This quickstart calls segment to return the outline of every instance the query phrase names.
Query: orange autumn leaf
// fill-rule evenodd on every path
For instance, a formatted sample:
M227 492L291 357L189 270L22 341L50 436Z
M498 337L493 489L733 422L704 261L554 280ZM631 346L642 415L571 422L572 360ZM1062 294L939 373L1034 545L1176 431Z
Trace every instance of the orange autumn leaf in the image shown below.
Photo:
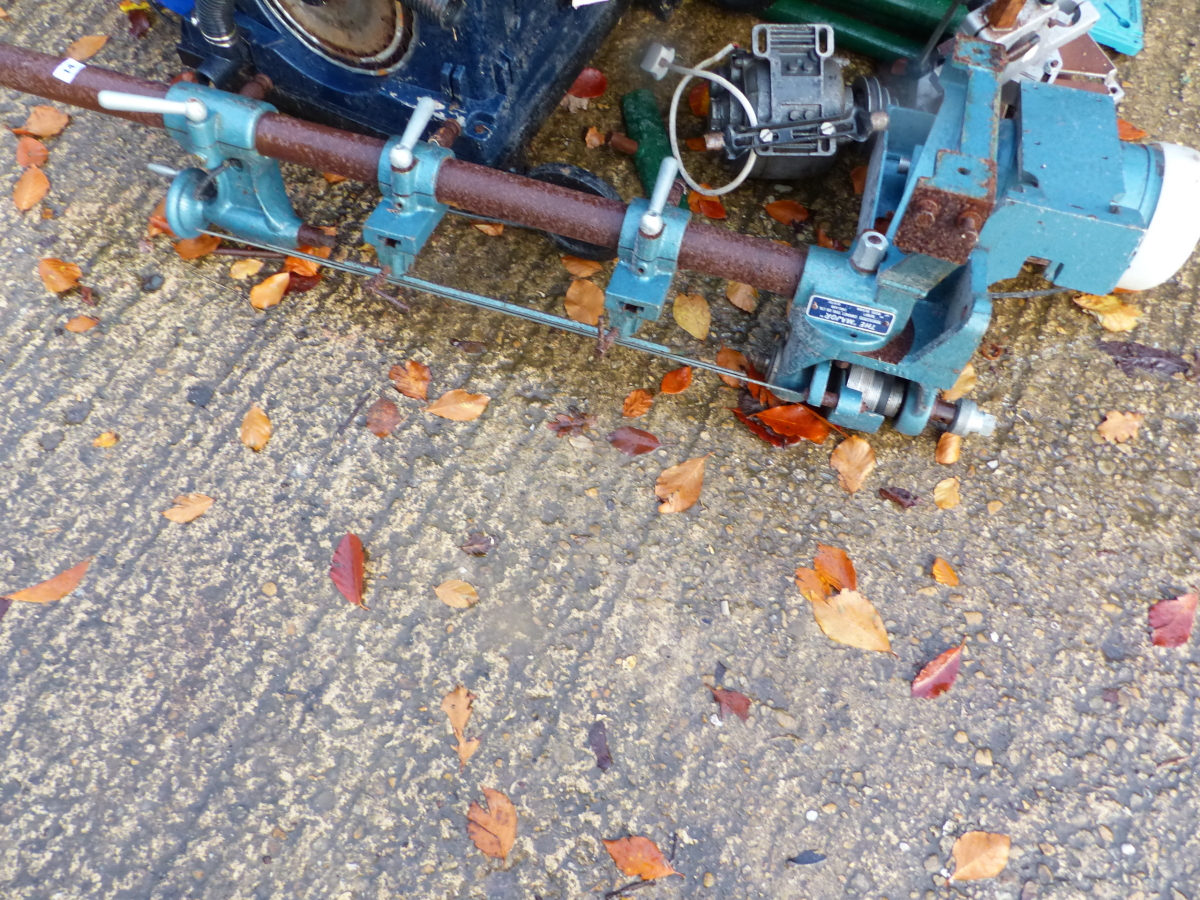
M165 208L165 198L158 201L158 203L149 217L146 234L147 237L153 237L159 234L164 234L170 237L174 237L174 233L171 229L167 220Z
M890 641L880 616L870 601L854 590L843 589L836 595L818 602L812 602L814 617L822 631L833 641L855 648L877 652L891 652Z
M723 368L744 372L748 371L749 363L745 355L738 351L722 346L716 356L716 363ZM744 384L741 380L727 374L718 374L721 381L730 387L737 388Z
M958 506L961 501L960 491L961 481L955 476L941 481L934 487L934 495L935 505L941 509L950 509Z
M429 384L431 380L431 371L428 366L413 360L408 360L403 367L396 365L389 370L389 376L396 390L405 396L415 399L424 401L428 399L427 393Z
M482 788L488 806L486 810L477 802L473 800L468 811L468 833L478 849L485 854L496 859L506 859L515 842L518 821L515 807L507 796L500 792L490 788Z
M443 418L461 422L470 421L478 418L487 407L490 401L490 397L483 394L473 394L461 389L454 389L444 394L426 408L426 412Z
M689 189L687 201L689 208L693 214L701 214L711 219L723 219L727 218L727 212L723 204L718 197L708 196ZM705 189L711 189L711 186L705 183L701 183L701 187Z
M174 245L175 252L186 261L201 258L213 252L219 245L222 239L213 235L203 234L195 238L178 240Z
M1146 131L1121 118L1118 118L1118 136L1121 141L1134 142L1142 140L1149 135Z
M480 223L474 223L474 227L488 236L497 237L503 234L504 226L502 223L496 223L482 222Z
M603 133L593 126L587 129L584 138L585 146L589 149L596 149L604 145L605 138Z
M250 289L249 296L250 303L255 309L264 310L280 303L289 285L292 275L286 271L272 275Z
M711 101L709 83L705 80L701 80L689 90L688 97L689 106L694 115L700 118L707 118L709 114Z
M678 394L685 390L692 382L692 369L688 365L664 374L660 387L661 392L667 394Z
M341 183L347 180L347 177L342 175L329 172L321 172L322 176L328 183L332 185Z
M47 290L56 293L63 293L77 286L78 281L82 274L80 267L72 263L68 263L56 258L41 258L38 264L38 272Z
M845 550L818 543L818 551L814 558L813 568L829 593L847 589L852 591L857 589L856 571Z
M179 495L174 498L174 504L170 509L162 511L162 515L171 521L180 524L185 524L194 520L206 512L214 504L214 499L201 493L194 492L186 495Z
M755 415L758 420L779 434L789 437L799 437L818 444L823 443L830 434L832 427L828 421L808 407L802 404L787 404L767 409Z
M827 600L829 596L828 588L817 572L810 568L800 567L795 570L795 582L802 595L811 602L819 602Z
M460 772L464 769L467 762L480 746L480 740L476 738L465 739L465 729L471 715L473 702L478 697L460 684L456 689L446 694L442 699L441 708L447 715L457 741L456 751L460 760Z
M693 137L685 139L685 144L688 150L695 152L705 152L708 148L706 138L702 136L698 137Z
M258 452L265 448L273 433L272 425L269 418L256 402L245 415L241 424L239 434L241 442L253 451Z
M32 109L25 123L21 128L13 129L14 134L32 136L42 138L55 136L60 133L70 121L69 116L50 106L40 105Z
M68 332L75 333L82 333L90 330L95 327L100 323L100 319L90 316L82 315L71 318L65 323L64 327Z
M39 139L29 136L21 136L17 146L16 157L19 167L43 166L48 159L49 150Z
M604 267L601 262L581 258L569 255L564 255L560 257L563 265L570 274L576 278L589 278L599 272Z
M703 485L705 463L709 453L702 457L691 459L663 471L657 479L655 490L656 496L663 501L658 508L660 513L675 513L685 511L697 502Z
M797 225L809 219L809 211L803 206L794 200L778 200L763 206L769 216L784 225Z
M7 599L16 601L38 603L55 602L70 594L79 584L89 568L93 557L88 557L84 561L52 578L31 587L1 596Z
M935 460L938 464L951 465L957 462L961 458L962 436L945 431L939 438L935 453Z
M931 569L931 573L934 580L941 584L948 586L958 586L960 582L958 577L955 571L949 562L940 557L936 557Z
M65 55L70 58L81 62L90 58L103 48L109 39L107 35L87 35L71 43L67 50Z
M843 489L852 494L861 488L866 478L876 466L875 453L867 441L856 434L845 439L833 452L830 459L830 465L838 471L839 483Z
M977 880L997 876L1006 867L1009 857L1011 841L1007 835L975 831L962 834L956 841L952 849L952 853L955 861L955 871L950 880L955 881Z
M303 276L310 277L317 275L321 267L319 263L305 258L288 256L283 262L283 270L292 273ZM332 247L319 247L300 245L297 249L301 252L328 260L332 252Z
M653 841L642 836L631 836L623 838L602 841L614 862L622 873L631 877L639 877L647 881L680 873L676 872Z
M604 291L592 282L585 279L575 279L569 287L564 298L565 311L572 320L591 326L597 326L604 309L605 298Z
M868 172L867 167L863 166L853 168L850 174L852 184L855 194L860 195L864 193L866 180Z
M629 418L638 418L650 410L654 401L653 395L643 389L635 389L628 394L623 403L622 416Z
M27 211L40 202L50 190L50 184L48 178L41 169L36 166L29 166L14 184L13 199L16 206L22 212Z

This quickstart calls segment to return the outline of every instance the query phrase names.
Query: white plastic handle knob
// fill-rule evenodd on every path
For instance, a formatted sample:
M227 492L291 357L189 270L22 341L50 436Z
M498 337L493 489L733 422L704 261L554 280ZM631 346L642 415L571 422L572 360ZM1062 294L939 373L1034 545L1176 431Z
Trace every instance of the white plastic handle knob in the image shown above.
M393 168L406 172L414 163L413 150L436 110L437 104L430 96L420 98L409 120L398 144L394 146L390 152L390 162Z
M657 237L663 229L662 211L665 207L679 170L677 159L672 156L667 156L662 160L647 211L643 216L640 223L640 230L649 237Z
M97 96L98 104L105 109L121 111L140 112L165 115L183 115L193 122L202 122L208 117L208 110L203 102L194 98L183 101L171 101L167 99L107 90L100 90Z

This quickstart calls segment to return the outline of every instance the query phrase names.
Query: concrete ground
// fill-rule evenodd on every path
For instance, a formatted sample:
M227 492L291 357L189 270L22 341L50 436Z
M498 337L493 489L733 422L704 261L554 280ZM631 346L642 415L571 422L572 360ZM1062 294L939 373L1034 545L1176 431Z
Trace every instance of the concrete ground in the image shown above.
M339 275L260 314L223 257L183 262L162 237L146 252L137 243L163 186L142 164L183 159L166 135L83 112L50 144L50 220L0 201L0 590L28 587L94 555L84 584L57 605L15 604L0 625L0 893L6 900L591 898L624 883L600 840L638 833L670 849L682 874L632 894L637 898L927 898L1200 900L1200 798L1195 782L1199 649L1150 645L1146 606L1198 584L1200 407L1195 382L1124 376L1095 345L1106 333L1065 297L999 301L989 339L1007 350L996 362L978 358L980 401L1001 420L995 437L971 440L952 469L933 462L934 436L871 435L879 469L853 497L838 488L826 445L773 450L733 422L734 393L706 375L635 423L664 439L663 450L630 461L604 442L630 389L655 387L667 365L619 349L597 362L587 341L423 296L404 317ZM1121 114L1162 140L1199 143L1197 0L1150 3L1146 52L1120 65L1129 90ZM421 274L556 310L569 280L548 241L510 229L499 239L449 220L422 262ZM644 40L665 33L691 59L751 25L688 2L669 26L631 11L598 60L614 83L597 109L555 113L529 154L534 161L583 157L581 131L619 125L618 94L638 84L629 63ZM177 71L169 22L135 43L114 3L15 0L0 38L53 53L88 32L114 35L93 63L165 80ZM896 658L846 648L825 639L791 581L821 541L847 549L892 638ZM1195 261L1173 283L1141 296L1136 340L1189 355L1199 343ZM670 324L652 332L690 353L712 354L722 340L765 346L779 326L782 302L773 297L753 319L731 308L715 280L684 275L679 285L711 299L716 332L703 347ZM410 358L432 367L432 396L457 386L493 397L483 418L465 425L434 418L388 387L387 369ZM298 207L315 224L336 224L349 248L374 195L364 186L287 171ZM486 785L512 797L521 827L507 866L481 855L466 834L466 809ZM947 885L953 840L971 828L1012 835L1012 859L997 879ZM659 515L652 491L661 468L711 452L701 503L682 515ZM367 612L343 601L326 575L335 543L352 530L368 547ZM793 192L844 238L853 230L848 157L824 181ZM909 699L909 681L929 659L966 638L964 670L953 690L933 702ZM459 683L479 695L468 731L483 742L461 775L440 698ZM80 263L100 305L46 293L34 270L42 255ZM731 226L786 239L759 207L779 190L766 183L731 202ZM719 722L704 680L717 670L754 701L750 720ZM1122 447L1099 443L1094 428L1109 409L1146 414L1139 437ZM599 417L588 442L560 440L542 425L574 403ZM236 429L252 402L267 409L276 433L260 455L240 445ZM407 417L386 440L364 429L360 410L386 394ZM442 605L432 587L453 576L475 585L481 602L464 612ZM191 490L216 498L201 519L177 526L159 514ZM588 163L634 195L630 162L592 150ZM931 504L932 486L950 473L962 478L963 504L945 512ZM588 727L604 720L615 764L602 773L587 745ZM903 513L876 495L885 484L917 491L927 502ZM943 589L927 575L935 555L952 560L964 583ZM17 126L36 99L2 91L2 121ZM457 548L475 530L500 539L486 559ZM90 311L102 321L83 335L63 331L66 319ZM827 856L815 866L786 863L805 849ZM450 345L458 338L487 342L476 356ZM105 430L121 435L109 450L92 446ZM6 156L5 195L20 171Z

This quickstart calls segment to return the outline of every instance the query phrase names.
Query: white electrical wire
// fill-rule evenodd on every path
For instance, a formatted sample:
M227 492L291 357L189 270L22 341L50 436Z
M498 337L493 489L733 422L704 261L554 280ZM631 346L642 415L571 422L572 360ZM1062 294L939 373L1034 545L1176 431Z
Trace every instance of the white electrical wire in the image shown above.
M721 196L738 188L748 177L758 157L757 152L752 149L741 171L735 179L719 189L704 188L691 177L686 168L679 149L676 124L679 102L687 86L693 78L703 78L721 86L739 101L745 111L751 127L757 127L758 121L753 106L743 92L727 79L706 69L719 62L735 49L737 45L730 43L716 54L691 68L669 64L668 69L684 76L673 93L668 117L668 127L671 150L679 166L679 173L691 189L704 196Z

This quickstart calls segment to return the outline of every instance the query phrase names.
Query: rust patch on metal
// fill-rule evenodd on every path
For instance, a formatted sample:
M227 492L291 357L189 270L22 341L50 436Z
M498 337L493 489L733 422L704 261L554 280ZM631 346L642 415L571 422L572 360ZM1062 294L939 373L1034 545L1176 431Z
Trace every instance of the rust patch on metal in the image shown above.
M898 229L894 243L900 250L910 253L919 253L958 264L965 264L994 205L995 180L993 176L988 183L987 197L974 198L928 186L923 178L917 185Z
M915 330L912 320L910 319L900 333L887 344L875 351L859 353L857 355L891 364L897 364L908 354L914 342Z

